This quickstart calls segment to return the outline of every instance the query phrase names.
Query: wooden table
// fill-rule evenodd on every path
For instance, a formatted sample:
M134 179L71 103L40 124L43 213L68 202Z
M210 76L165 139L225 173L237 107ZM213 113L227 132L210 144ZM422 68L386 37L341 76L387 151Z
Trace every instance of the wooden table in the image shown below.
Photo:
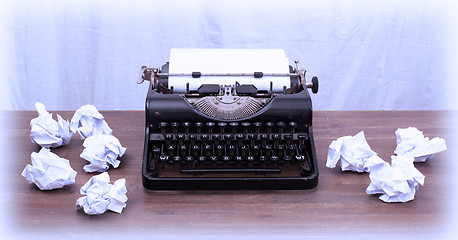
M181 238L212 239L216 237L231 239L237 238L286 239L360 237L413 236L417 239L427 238L442 239L449 237L452 229L456 202L448 188L455 188L457 159L453 155L455 143L453 137L458 125L456 119L449 116L454 112L430 111L371 111L367 112L349 111L341 112L315 111L313 121L315 141L320 173L318 187L311 190L255 190L173 191L153 191L142 188L141 170L144 134L144 111L101 111L103 115L122 145L128 148L119 168L108 170L112 182L120 178L126 178L128 194L127 206L121 214L110 212L97 216L88 216L84 212L75 210L75 200L80 197L79 188L95 174L84 172L83 168L88 162L78 156L84 150L79 135L75 134L70 144L51 151L69 160L73 168L78 172L75 184L54 191L41 191L34 185L27 183L20 173L30 161L30 153L39 151L40 147L29 140L30 129L29 121L37 116L37 112L8 112L0 115L2 120L11 123L1 129L2 163L2 206L3 228L12 238L59 237L59 239L88 237L95 238L110 236L117 238ZM354 135L363 129L372 149L388 162L396 146L395 130L400 127L416 126L428 137L441 137L446 140L449 150L438 154L434 158L415 165L426 177L424 186L420 187L413 202L384 204L377 196L365 194L365 190L370 182L368 173L341 172L340 168L330 169L325 167L328 147L332 140L345 135ZM73 112L58 112L65 119L71 119Z

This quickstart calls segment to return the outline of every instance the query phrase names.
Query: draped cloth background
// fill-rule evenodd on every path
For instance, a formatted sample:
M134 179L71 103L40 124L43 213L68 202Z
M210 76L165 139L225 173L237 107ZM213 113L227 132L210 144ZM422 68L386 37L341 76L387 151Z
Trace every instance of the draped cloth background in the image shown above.
M302 1L232 0L162 1L15 1L3 4L2 29L1 106L1 110L33 110L35 101L40 101L50 110L74 110L85 104L93 104L100 110L143 110L146 96L147 84L137 85L136 80L140 66L159 67L169 60L170 48L280 48L285 50L291 65L299 59L299 66L307 70L308 79L315 75L320 79L320 89L318 94L312 96L314 110L413 110L458 109L454 102L453 85L453 70L458 38L454 28L453 1Z

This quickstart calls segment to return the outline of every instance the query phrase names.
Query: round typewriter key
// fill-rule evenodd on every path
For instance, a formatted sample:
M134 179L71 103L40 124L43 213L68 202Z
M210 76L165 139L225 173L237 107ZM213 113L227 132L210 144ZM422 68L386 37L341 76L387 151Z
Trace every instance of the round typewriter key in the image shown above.
M159 158L160 161L163 162L167 162L169 160L169 156L161 155Z
M231 158L228 156L223 156L222 159L224 162L229 162Z
M270 133L272 132L272 128L274 125L274 123L272 122L266 122L265 125L267 129L267 132Z
M303 155L296 155L295 158L297 161L301 162L305 161L305 156Z
M265 157L267 156L259 156L258 160L261 162L265 162L267 158Z
M261 122L254 122L253 125L255 128L256 133L259 133L261 128L262 124Z
M286 123L284 122L278 122L277 125L279 133L283 133L283 130L286 125Z
M199 162L204 162L208 159L204 156L199 156L198 159Z
M183 156L187 154L188 152L188 146L187 145L184 145L180 146L180 154Z
M197 133L201 133L201 131L203 124L202 122L196 122L195 124Z
M160 122L159 127L161 129L161 133L164 134L165 134L168 123L166 122Z
M279 157L277 156L271 156L270 159L272 162L277 162L279 159Z
M284 137L284 139L291 139L294 137L290 134L285 134Z
M283 159L284 161L289 162L293 159L292 158L291 156L284 156Z
M173 159L174 162L181 162L182 161L182 157L180 156L174 156Z
M241 140L245 139L245 135L243 134L236 134L236 138L237 140Z
M219 160L217 156L210 156L210 161L215 162Z
M212 133L213 132L213 128L215 125L215 123L213 122L207 122L206 124L208 129L208 133Z
M250 124L249 122L243 122L240 124L244 127L243 128L245 134L248 133L249 128Z
M194 157L190 156L186 156L185 159L186 162L190 162L194 161Z
M178 131L178 127L181 125L177 122L173 122L170 124L173 130L173 132L175 135Z
M238 122L231 122L230 125L232 127L237 127L238 126Z
M220 129L220 133L224 134L225 130L225 128L227 125L227 123L225 122L219 122L218 125Z
M183 126L185 130L185 134L188 134L189 133L189 129L191 125L191 123L189 122L185 122L184 121Z
M295 122L290 122L289 124L291 133L294 133L296 128L297 128L297 123Z
M273 127L274 125L274 123L272 122L266 122L265 125L267 127Z
M231 122L230 125L232 128L232 132L234 135L237 131L237 126L240 125L236 122Z

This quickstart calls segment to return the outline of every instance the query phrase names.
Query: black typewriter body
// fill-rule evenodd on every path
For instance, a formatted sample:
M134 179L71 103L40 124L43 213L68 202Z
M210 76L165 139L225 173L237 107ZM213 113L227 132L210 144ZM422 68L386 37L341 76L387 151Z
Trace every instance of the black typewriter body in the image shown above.
M232 189L311 189L318 185L318 168L313 136L311 99L304 82L299 74L294 74L296 70L290 66L291 77L291 85L282 92L258 91L255 86L237 84L233 86L203 85L196 91L188 91L181 93L175 93L167 85L168 62L160 69L142 68L141 78L150 81L146 101L146 119L144 148L142 169L143 185L146 189L161 190ZM316 76L313 80L313 91L317 92L318 84ZM193 78L200 78L202 73L192 72ZM254 77L262 77L262 73L254 73Z

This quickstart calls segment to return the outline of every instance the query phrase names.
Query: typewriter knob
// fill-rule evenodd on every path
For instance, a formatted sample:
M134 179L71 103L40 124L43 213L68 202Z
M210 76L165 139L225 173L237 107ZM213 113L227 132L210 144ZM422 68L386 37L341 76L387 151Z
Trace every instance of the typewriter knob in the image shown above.
M318 79L315 75L314 78L313 76L311 80L312 82L312 91L315 95L318 91L319 86Z

